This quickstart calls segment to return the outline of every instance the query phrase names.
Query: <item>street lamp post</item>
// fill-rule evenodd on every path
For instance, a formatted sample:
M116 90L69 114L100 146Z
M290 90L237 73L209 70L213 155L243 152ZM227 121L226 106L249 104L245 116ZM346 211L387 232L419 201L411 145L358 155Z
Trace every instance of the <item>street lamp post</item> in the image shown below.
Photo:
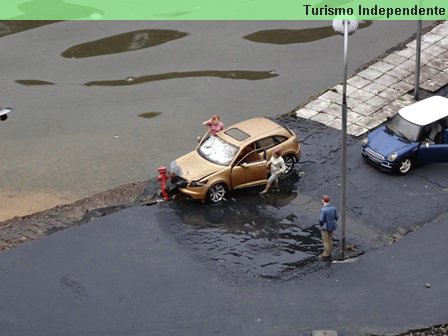
M341 175L342 179L341 188L341 204L340 208L341 218L341 226L340 249L339 258L344 260L345 242L346 214L346 191L347 169L347 100L346 96L347 86L347 62L348 40L348 36L354 33L358 27L358 21L354 20L333 20L333 29L344 36L344 75L343 82L342 105L342 138L341 142L342 152Z
M421 48L421 43L422 25L422 21L418 20L417 28L416 41L416 52L415 73L414 95L415 100L419 100L420 86L420 70Z

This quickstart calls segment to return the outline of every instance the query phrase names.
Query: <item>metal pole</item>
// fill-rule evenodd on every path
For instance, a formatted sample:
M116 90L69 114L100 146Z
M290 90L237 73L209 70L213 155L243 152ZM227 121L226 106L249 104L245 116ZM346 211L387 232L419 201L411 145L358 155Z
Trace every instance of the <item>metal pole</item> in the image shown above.
M342 107L342 156L341 175L342 179L341 198L341 227L340 250L340 259L344 259L345 243L345 236L346 214L346 187L347 169L346 160L347 152L346 154L347 144L347 101L346 97L347 75L347 61L348 39L348 21L344 19L344 75L343 84Z
M418 19L416 42L416 53L415 74L414 95L415 100L419 100L419 95L420 87L419 89L420 77L420 67L421 47L421 41L422 25L422 21Z

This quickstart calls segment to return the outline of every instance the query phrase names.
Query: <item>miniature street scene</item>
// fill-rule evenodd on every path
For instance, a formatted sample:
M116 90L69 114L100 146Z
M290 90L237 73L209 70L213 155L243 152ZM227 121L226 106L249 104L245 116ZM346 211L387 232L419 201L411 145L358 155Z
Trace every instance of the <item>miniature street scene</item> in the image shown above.
M153 22L35 21L19 26L16 21L0 21L0 44L4 44L5 75L0 84L0 119L2 189L0 195L1 334L26 336L63 335L313 335L379 336L442 335L447 333L446 297L448 290L445 236L448 232L448 22L381 21L300 22ZM42 44L30 55L29 44L42 39Z

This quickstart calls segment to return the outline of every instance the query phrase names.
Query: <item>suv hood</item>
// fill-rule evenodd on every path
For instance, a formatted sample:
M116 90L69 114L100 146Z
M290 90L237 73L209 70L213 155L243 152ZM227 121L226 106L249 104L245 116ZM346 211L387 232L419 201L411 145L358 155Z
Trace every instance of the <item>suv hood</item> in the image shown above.
M372 149L385 157L394 152L400 153L403 149L415 146L415 142L409 142L394 134L388 130L383 126L370 133L368 136L368 143L366 146Z
M223 166L217 165L210 162L201 157L196 151L193 151L171 162L170 167L170 172L175 174L180 177L189 181L197 181L214 173L219 170L223 169Z

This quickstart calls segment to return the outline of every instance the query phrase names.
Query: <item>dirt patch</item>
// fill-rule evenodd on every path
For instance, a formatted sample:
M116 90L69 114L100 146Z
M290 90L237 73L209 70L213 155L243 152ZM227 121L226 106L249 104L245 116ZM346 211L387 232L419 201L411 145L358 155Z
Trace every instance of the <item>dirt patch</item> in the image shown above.
M7 192L0 192L0 222L5 221L14 217L21 216L21 217L52 208L58 205L72 203L80 198L73 195L64 194L56 192L43 192L39 191L19 192L5 191Z
M149 181L144 181L124 185L83 199L70 204L63 205L59 205L50 209L22 217L17 217L4 221L0 222L0 251L7 250L21 243L32 240L37 239L70 226L78 225L87 221L92 217L98 217L117 210L136 204L147 201L148 197L146 199L142 196L147 188Z

